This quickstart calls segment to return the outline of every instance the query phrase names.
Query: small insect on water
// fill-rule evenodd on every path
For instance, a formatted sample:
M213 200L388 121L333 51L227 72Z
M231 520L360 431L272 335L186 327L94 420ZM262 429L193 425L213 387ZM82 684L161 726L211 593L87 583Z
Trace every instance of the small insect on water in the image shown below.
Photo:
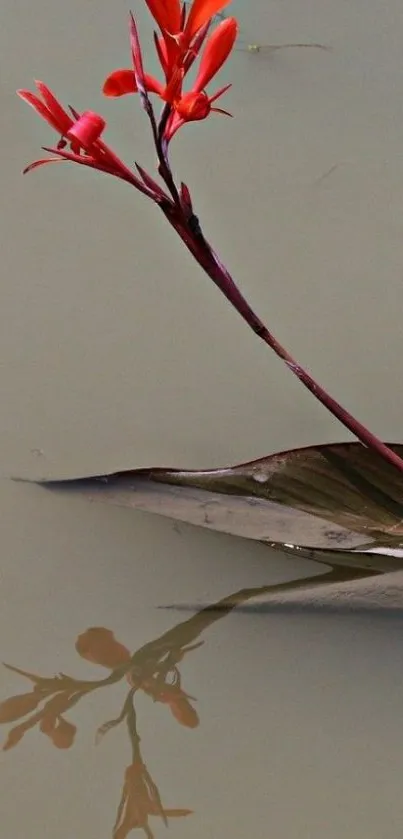
M269 54L275 51L286 49L298 49L302 48L317 49L325 51L329 51L330 47L327 45L315 42L311 43L293 43L271 44L250 43L242 38L238 40L235 50L255 54L265 53ZM218 13L214 16L216 21L222 21L226 19L225 13Z
M252 53L260 53L262 52L266 53L284 49L307 48L318 49L326 51L330 50L329 46L316 43L307 43L273 44L260 44L244 43L240 41L239 45L235 50Z

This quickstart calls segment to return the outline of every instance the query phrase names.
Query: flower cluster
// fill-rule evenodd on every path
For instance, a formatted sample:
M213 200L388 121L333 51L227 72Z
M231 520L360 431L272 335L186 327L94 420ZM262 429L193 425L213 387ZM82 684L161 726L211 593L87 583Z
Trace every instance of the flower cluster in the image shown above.
M43 149L52 156L37 160L24 170L28 171L49 162L71 161L106 173L125 181L155 202L199 265L221 291L249 327L285 364L309 392L365 446L403 474L403 459L371 432L327 392L281 344L252 308L205 236L194 212L191 194L186 184L177 185L171 169L168 152L170 140L184 124L204 119L214 112L229 113L215 106L215 102L228 89L228 85L209 95L206 88L225 62L233 49L238 33L237 20L223 17L209 36L210 26L231 0L194 0L189 9L179 0L145 0L159 30L153 37L163 77L162 81L145 72L136 22L130 15L130 38L133 68L116 69L108 76L103 85L103 93L110 98L137 92L149 120L158 163L159 182L136 163L134 169L127 166L101 138L106 124L102 117L91 111L80 113L73 108L65 109L45 84L37 82L37 94L24 89L17 92L60 135L56 147ZM191 89L184 89L186 77L198 56L201 60ZM156 119L150 95L157 96L163 103L161 115ZM282 44L275 48L306 46L324 47L318 44Z
M6 668L28 679L33 685L31 692L14 695L0 703L0 724L18 723L10 729L2 749L7 751L15 747L28 732L36 728L58 749L69 749L74 745L77 728L65 715L84 698L95 691L126 679L129 687L121 712L116 718L105 722L98 728L96 739L97 744L112 729L125 723L131 747L131 764L125 769L122 792L112 833L113 839L126 839L130 832L139 829L150 839L154 836L149 823L150 817L159 817L167 827L170 820L190 815L192 810L185 808L166 808L162 802L159 790L143 759L137 725L136 696L140 690L156 703L161 703L167 707L177 722L188 729L195 729L199 724L199 717L191 702L196 700L182 690L178 665L188 653L200 647L203 642L186 643L186 634L191 642L204 627L204 621L199 625L200 618L198 614L195 619L185 622L185 637L182 638L182 624L131 654L108 627L90 627L77 637L75 647L81 658L107 669L111 673L105 680L79 680L62 673L49 678L5 664ZM209 613L206 618L207 625L212 621Z
M150 120L160 166L159 171L168 187L169 195L138 165L138 175L125 165L103 141L102 136L106 124L104 118L90 110L81 114L71 107L66 110L43 82L36 82L37 93L21 88L17 94L35 109L38 114L59 134L60 139L55 148L43 148L53 156L39 159L25 168L26 172L46 163L67 160L94 168L124 180L158 203L167 206L167 202L179 203L178 190L174 189L167 157L168 144L174 135L185 123L205 119L212 111L232 116L213 104L231 85L226 85L209 96L205 89L229 56L237 38L238 28L235 18L226 18L220 21L212 33L208 36L211 25L219 12L228 4L229 0L195 0L189 9L178 0L145 0L160 32L154 32L154 40L164 79L161 81L144 72L142 54L135 19L130 16L130 31L132 67L113 71L103 83L103 93L109 97L119 97L125 94L139 92ZM185 77L200 54L200 64L195 80L190 90L184 91ZM165 104L158 122L155 117L148 94L156 94Z
M195 0L187 16L185 4L181 8L178 0L166 3L161 0L145 0L161 31L161 35L154 33L155 46L164 76L163 82L143 72L137 49L132 49L134 69L118 69L111 73L104 82L103 91L106 96L116 97L137 92L143 86L147 92L157 94L162 100L170 105L169 117L164 121L163 137L167 143L184 123L204 119L213 111L229 115L227 111L213 107L213 103L231 86L222 87L211 96L206 93L205 89L227 59L233 48L238 32L237 21L233 18L227 18L221 21L207 40L202 53L197 76L190 91L183 92L184 79L198 56L205 41L213 18L226 4L220 0Z

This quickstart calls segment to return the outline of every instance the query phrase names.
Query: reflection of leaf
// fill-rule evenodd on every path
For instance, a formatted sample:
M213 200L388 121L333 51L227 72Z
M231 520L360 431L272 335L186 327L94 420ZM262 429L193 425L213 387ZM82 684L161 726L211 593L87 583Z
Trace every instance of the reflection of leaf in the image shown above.
M135 470L76 480L43 482L48 488L84 494L88 498L157 513L213 529L279 545L292 544L316 549L349 550L403 545L403 484L398 471L358 443L311 447L285 452L228 468L199 471L165 469ZM403 445L390 445L396 452L403 454Z

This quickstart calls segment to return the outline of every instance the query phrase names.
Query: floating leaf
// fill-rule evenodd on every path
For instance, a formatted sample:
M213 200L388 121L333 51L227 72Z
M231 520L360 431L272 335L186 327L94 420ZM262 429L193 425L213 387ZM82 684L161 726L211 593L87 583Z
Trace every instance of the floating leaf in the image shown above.
M206 471L156 470L150 472L150 476L155 480L212 490L221 493L256 497L322 517L341 526L376 538L380 535L390 537L395 544L403 544L403 482L400 473L376 454L358 444L338 444L298 449L276 454L230 468ZM403 454L403 446L390 446L399 454Z
M347 551L377 548L398 548L403 545L403 483L400 473L378 456L358 443L348 443L303 448L275 454L250 462L220 469L191 471L170 469L135 470L76 480L43 482L50 488L74 491L91 498L160 514L198 525L278 545L298 546L320 550ZM403 455L403 445L390 445L393 450ZM403 562L396 557L395 568L403 567Z

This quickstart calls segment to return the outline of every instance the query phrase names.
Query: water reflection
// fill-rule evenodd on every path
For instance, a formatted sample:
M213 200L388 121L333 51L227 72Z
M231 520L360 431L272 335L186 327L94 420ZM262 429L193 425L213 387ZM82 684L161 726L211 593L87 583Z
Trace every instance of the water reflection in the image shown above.
M122 791L112 832L113 839L125 839L133 830L141 830L150 839L155 837L149 823L151 817L159 817L167 827L170 819L189 816L193 812L189 809L166 807L162 799L160 789L148 770L140 743L136 705L138 694L145 694L155 703L163 704L175 722L190 729L198 728L200 721L195 705L198 700L184 689L180 670L181 662L205 643L199 638L205 630L243 604L262 595L298 588L361 577L373 573L349 568L334 567L326 574L280 584L242 589L202 609L192 616L132 653L115 636L113 631L106 627L89 627L76 638L75 649L80 657L109 671L106 677L96 680L77 679L62 672L51 678L23 670L11 664L3 664L7 669L27 679L32 685L31 690L8 698L0 704L0 724L18 723L10 728L3 746L4 752L14 748L30 730L36 729L58 749L73 748L78 728L68 718L69 711L92 693L122 683L126 689L126 694L117 716L104 722L96 732L96 743L118 726L125 726L130 750L130 762L123 771Z

